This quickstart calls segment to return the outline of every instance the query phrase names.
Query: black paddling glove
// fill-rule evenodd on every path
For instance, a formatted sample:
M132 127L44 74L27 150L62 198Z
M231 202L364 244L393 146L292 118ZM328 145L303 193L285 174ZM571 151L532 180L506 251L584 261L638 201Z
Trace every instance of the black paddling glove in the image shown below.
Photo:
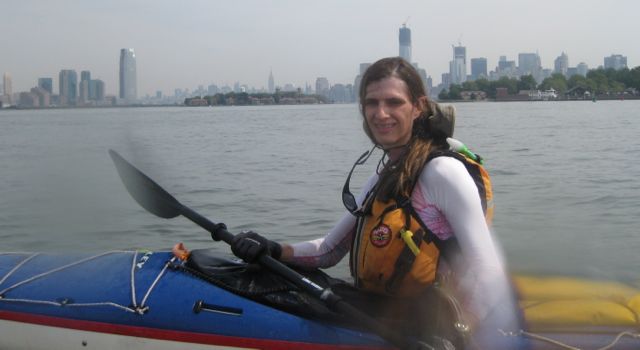
M234 255L242 259L248 263L254 263L262 254L267 254L276 259L280 258L282 251L281 245L276 242L269 240L255 232L251 231L243 231L235 236L231 245L231 249Z

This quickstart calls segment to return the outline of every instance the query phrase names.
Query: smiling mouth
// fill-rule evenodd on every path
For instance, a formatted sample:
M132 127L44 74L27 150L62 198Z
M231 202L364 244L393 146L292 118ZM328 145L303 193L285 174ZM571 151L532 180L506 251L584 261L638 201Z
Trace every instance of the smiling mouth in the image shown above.
M386 131L391 129L396 125L393 123L387 123L383 124L375 124L375 128L380 131Z

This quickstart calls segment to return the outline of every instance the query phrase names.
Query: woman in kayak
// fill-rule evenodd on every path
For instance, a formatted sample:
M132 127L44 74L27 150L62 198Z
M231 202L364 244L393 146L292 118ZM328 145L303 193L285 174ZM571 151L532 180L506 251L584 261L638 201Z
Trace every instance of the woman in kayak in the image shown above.
M437 281L444 281L461 305L465 326L459 326L457 331L464 333L470 329L472 336L470 342L481 348L498 348L499 327L507 331L518 326L506 273L498 250L487 223L487 205L474 180L467 169L464 158L438 155L450 155L446 137L451 136L453 126L444 132L436 126L442 117L440 108L428 100L424 86L417 72L409 63L398 57L377 60L363 75L359 95L364 131L376 147L384 151L377 170L368 180L359 196L355 197L349 190L350 172L343 190L343 202L348 210L335 227L322 238L293 244L278 244L254 232L244 232L237 235L232 246L234 254L248 262L253 262L263 253L287 263L306 268L324 268L336 265L349 251L351 271L357 288L391 297L401 297L405 300L418 300ZM367 151L353 166L363 164L371 153Z

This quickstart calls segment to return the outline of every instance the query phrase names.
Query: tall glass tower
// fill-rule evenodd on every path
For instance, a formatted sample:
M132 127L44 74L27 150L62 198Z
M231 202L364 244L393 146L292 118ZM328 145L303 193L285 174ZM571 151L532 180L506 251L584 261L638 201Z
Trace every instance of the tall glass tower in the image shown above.
M78 78L76 70L65 70L60 70L59 77L59 92L60 104L64 106L75 106L77 101L78 91Z
M410 63L412 62L411 53L411 33L410 29L406 27L406 24L403 24L402 28L399 29L399 56L406 60L406 61Z
M450 66L451 82L454 84L460 84L466 81L466 71L467 73L466 64L466 47L464 47L459 44L459 46L453 46L453 52L454 56L453 61L450 61Z
M137 98L136 60L135 54L133 49L121 49L120 53L119 90L119 97L128 103L134 102Z

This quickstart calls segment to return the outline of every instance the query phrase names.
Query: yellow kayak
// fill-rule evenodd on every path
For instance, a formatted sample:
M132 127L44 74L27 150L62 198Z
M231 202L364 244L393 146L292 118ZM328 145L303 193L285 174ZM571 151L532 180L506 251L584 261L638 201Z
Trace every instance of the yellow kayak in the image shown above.
M640 349L640 288L621 282L593 280L573 277L553 276L536 276L516 275L514 280L518 294L520 307L523 311L526 324L526 336L541 341L532 343L541 345L536 348L562 349Z

